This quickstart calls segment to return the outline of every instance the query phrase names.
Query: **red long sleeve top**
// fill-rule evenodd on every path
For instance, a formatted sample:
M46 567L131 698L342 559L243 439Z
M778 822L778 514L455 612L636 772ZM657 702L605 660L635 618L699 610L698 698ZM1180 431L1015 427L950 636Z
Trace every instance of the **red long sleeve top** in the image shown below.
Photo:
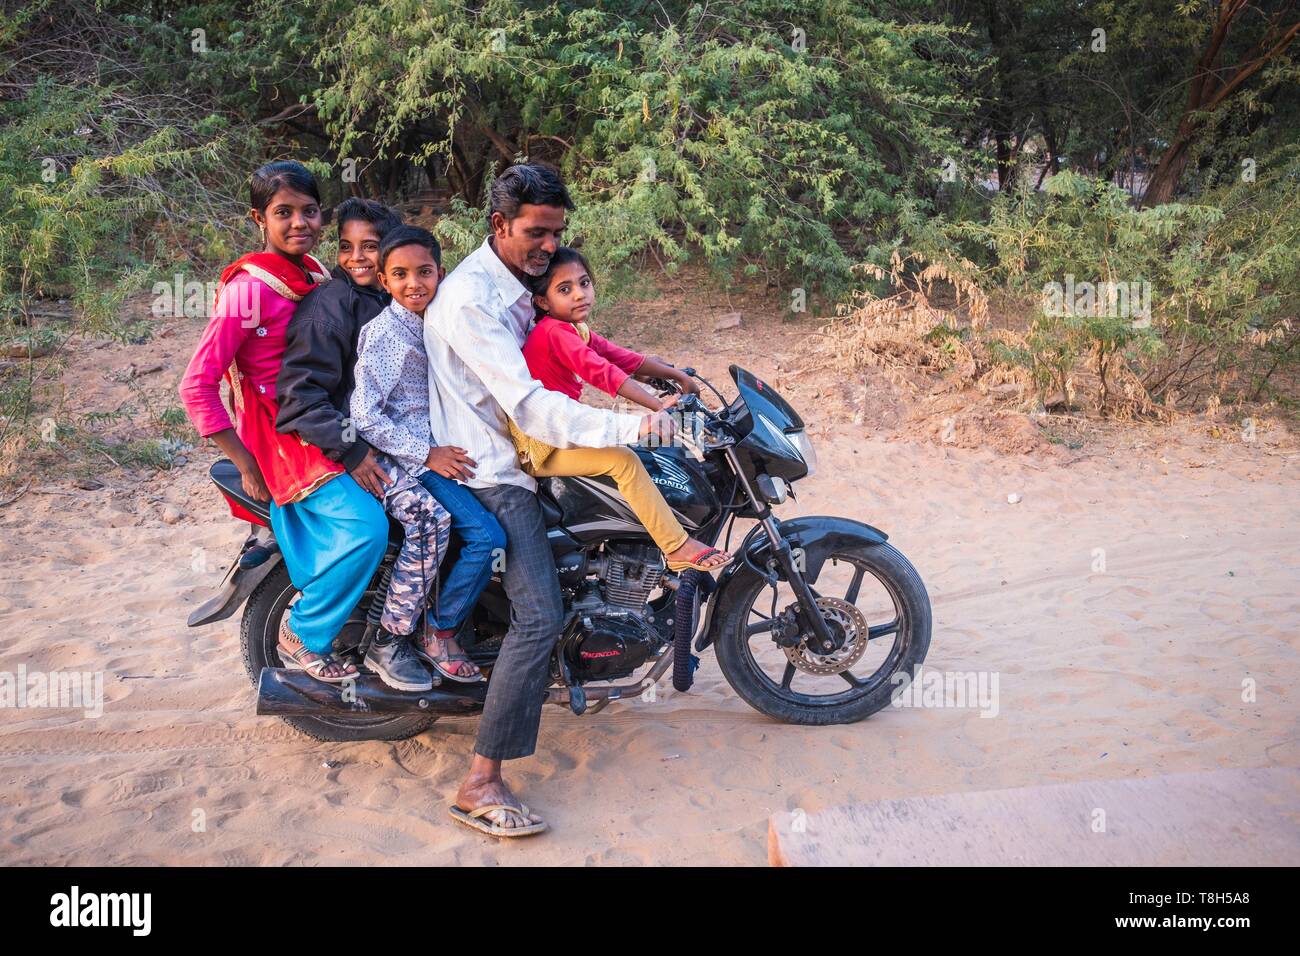
M592 332L589 342L585 342L573 324L546 316L539 320L529 334L522 351L530 373L548 389L561 392L575 400L579 399L584 381L615 397L627 378L638 369L645 360L644 355L622 347Z

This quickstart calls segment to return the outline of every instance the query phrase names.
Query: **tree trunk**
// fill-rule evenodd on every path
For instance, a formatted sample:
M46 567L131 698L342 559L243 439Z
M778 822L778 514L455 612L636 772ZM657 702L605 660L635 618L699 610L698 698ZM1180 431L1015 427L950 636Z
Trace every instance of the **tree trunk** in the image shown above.
M1191 141L1191 129L1184 133L1181 128L1173 143L1163 153L1160 161L1148 182L1141 201L1141 206L1147 207L1172 201L1188 161Z
M1246 0L1220 0L1218 16L1206 47L1196 66L1189 86L1187 103L1170 146L1163 154L1147 186L1140 205L1144 207L1172 201L1187 164L1190 146L1201 129L1204 116L1216 110L1268 62L1281 54L1300 31L1300 22L1283 27L1280 15L1270 22L1260 41L1225 79L1218 63L1223 45L1234 22L1247 7Z

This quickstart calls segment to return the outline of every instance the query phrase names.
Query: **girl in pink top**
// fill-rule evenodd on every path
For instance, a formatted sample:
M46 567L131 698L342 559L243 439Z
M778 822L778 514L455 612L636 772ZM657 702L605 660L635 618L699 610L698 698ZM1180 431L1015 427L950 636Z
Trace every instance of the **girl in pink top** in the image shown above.
M586 259L575 249L560 246L553 255L546 273L533 281L534 302L541 316L525 341L523 354L531 374L547 388L579 400L584 381L612 396L621 396L654 411L668 410L676 401L675 397L662 401L635 382L634 376L674 380L685 393L699 391L692 378L660 359L628 350L588 330L586 323L594 305L594 286ZM675 570L695 569L712 573L731 562L731 556L688 535L649 476L638 456L629 447L553 449L512 429L524 468L535 477L576 476L612 476L630 507L666 556L668 567Z
M200 436L210 438L239 469L247 497L266 504L272 529L293 583L302 593L281 621L277 652L284 666L302 669L320 681L338 683L360 676L355 664L333 657L333 644L362 598L387 545L388 524L382 508L343 468L294 434L282 434L274 427L277 410L275 386L284 350L286 328L298 303L329 275L311 255L323 225L318 186L307 169L294 161L279 161L260 167L250 179L250 212L263 237L263 249L241 257L222 272L216 306L181 382L179 394ZM236 421L232 421L219 395L222 378L229 382Z

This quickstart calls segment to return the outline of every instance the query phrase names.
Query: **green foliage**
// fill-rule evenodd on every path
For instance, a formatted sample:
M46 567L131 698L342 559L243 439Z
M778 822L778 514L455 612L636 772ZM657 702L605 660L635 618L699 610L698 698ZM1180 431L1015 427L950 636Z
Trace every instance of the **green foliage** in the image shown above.
M1148 283L1150 325L1101 309L1038 309L1024 332L990 337L956 326L926 327L924 351L948 368L977 353L1035 380L1043 396L1088 391L1100 409L1135 409L1206 392L1268 398L1295 359L1300 268L1294 48L1268 48L1260 68L1233 87L1231 106L1192 117L1178 202L1141 210L1110 179L1152 168L1180 131L1217 8L1205 0L1040 0L1011 4L939 0L755 0L605 4L590 0L388 0L378 3L182 0L178 2L19 0L0 12L0 341L20 345L19 368L0 369L0 447L57 378L67 343L80 333L139 343L153 329L127 302L154 278L182 268L201 280L248 247L245 177L261 161L292 155L319 175L327 207L350 193L432 207L450 267L483 239L485 190L496 170L526 157L560 166L578 203L568 233L592 262L606 303L646 291L646 276L701 260L725 283L755 279L779 290L805 289L814 310L866 288L885 294L886 276L931 262L938 277L974 276L964 260L979 262L983 287L1037 300L1048 282ZM1239 15L1216 54L1215 77L1227 78L1294 17L1286 0L1262 0ZM186 440L166 411L150 417L165 442ZM1043 192L1022 173L1044 163ZM1106 29L1106 51L1093 49L1098 27Z
M231 161L251 143L250 135L211 111L176 79L175 30L134 21L129 13L42 0L0 14L0 73L11 93L0 101L0 341L21 366L0 371L0 446L6 456L36 440L29 415L56 394L68 345L76 336L91 335L124 341L145 341L152 325L127 306L128 299L165 271L197 266L204 270L229 251L233 221L244 211L231 199L245 163ZM69 47L68 37L84 34L101 40L91 52Z
M974 155L972 167L997 170L996 188L1009 191L1021 177L1035 181L1045 165L1049 174L1068 168L1104 178L1125 177L1136 192L1170 145L1185 134L1189 142L1187 171L1178 178L1184 194L1195 195L1241 172L1242 159L1267 154L1293 137L1299 119L1300 41L1283 42L1298 15L1293 0L1263 0L1250 4L1221 4L1207 0L1029 0L1013 3L988 3L981 0L948 0L925 7L966 28L959 38L980 69L959 74L964 90L977 104L962 138L991 148L992 156ZM1189 105L1189 95L1204 64L1212 77L1207 93L1231 83L1229 94L1207 113ZM1228 27L1217 43L1212 36L1221 16L1229 16ZM952 189L945 199L965 198L965 190ZM1233 81L1241 68L1249 69L1240 83Z
M996 197L987 223L957 224L952 232L990 248L994 263L982 278L987 286L1034 298L1038 311L1022 344L999 343L994 359L1027 368L1043 392L1055 391L1069 400L1083 371L1094 379L1096 406L1105 410L1116 400L1132 411L1149 406L1148 400L1170 404L1193 395L1225 393L1258 399L1279 367L1295 361L1296 336L1292 326L1300 292L1300 146L1279 149L1260 164L1259 178L1206 194L1202 202L1135 209L1119 186L1067 172L1050 179L1045 194L1022 189ZM1144 296L1120 297L1115 309L1101 294L1107 282L1149 291L1149 311L1138 305ZM1086 282L1097 292L1091 300L1076 291Z
M315 101L343 155L404 156L419 164L439 160L470 208L478 204L488 169L523 157L552 159L562 166L582 201L571 230L614 269L624 263L643 264L647 249L669 271L696 250L723 274L765 274L774 282L841 293L850 286L853 262L874 256L897 236L904 203L933 172L940 156L958 152L948 128L966 104L950 90L952 67L928 52L952 45L948 27L891 18L885 4L838 2L817 5L759 0L718 8L672 2L616 12L585 4L553 3L527 6L492 0L471 9L450 0L407 1L353 8L323 40L316 64L329 79Z

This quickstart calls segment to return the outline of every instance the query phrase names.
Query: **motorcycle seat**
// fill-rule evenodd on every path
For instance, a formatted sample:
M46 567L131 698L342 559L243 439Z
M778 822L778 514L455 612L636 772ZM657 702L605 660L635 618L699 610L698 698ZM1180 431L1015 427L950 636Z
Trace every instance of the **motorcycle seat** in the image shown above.
M250 512L256 515L269 525L269 512L268 503L256 501L245 494L238 468L229 459L220 459L210 467L210 476L214 483L226 494Z

